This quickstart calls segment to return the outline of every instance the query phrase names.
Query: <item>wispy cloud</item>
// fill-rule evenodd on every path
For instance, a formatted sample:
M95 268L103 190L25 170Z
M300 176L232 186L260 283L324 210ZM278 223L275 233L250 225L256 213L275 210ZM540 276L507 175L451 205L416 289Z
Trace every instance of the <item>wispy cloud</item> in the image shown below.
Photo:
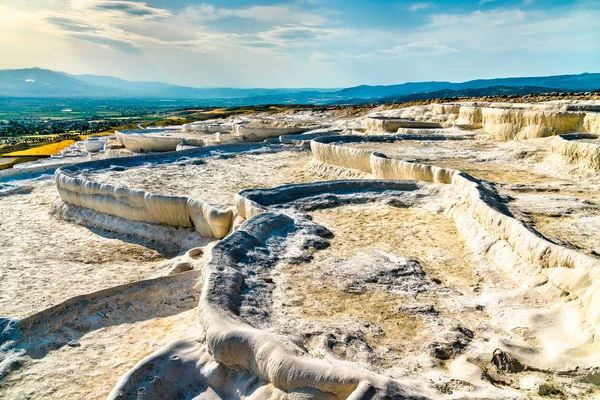
M302 9L296 5L253 6L244 8L222 8L209 3L203 3L197 6L189 6L184 12L193 18L199 21L214 21L227 18L236 18L249 19L261 22L267 22L281 24L291 24L320 25L327 22L328 18L322 14L310 12Z
M102 12L113 16L117 16L147 19L156 19L169 17L171 14L168 10L149 6L144 2L113 0L71 0L70 4L73 9L76 9L92 11L93 10Z
M523 0L512 6L493 0L465 0L462 6L444 9L432 1L403 2L404 12L392 19L380 14L376 24L370 24L356 7L329 9L335 2L324 0L297 0L290 2L236 2L237 6L224 6L215 0L179 8L156 0L0 0L0 55L0 68L13 68L19 65L37 65L76 72L90 72L157 80L171 77L174 82L185 84L230 85L277 85L276 78L287 84L316 84L341 86L343 77L364 83L369 79L376 82L424 78L455 79L473 71L499 71L503 74L519 74L523 66L530 65L547 74L556 64L592 70L598 66L595 56L600 53L600 9L593 0L577 0L568 6L547 6L546 2ZM376 13L389 12L384 6L379 8L369 4L369 18L377 19ZM149 68L138 68L142 62Z
M307 26L291 25L286 26L277 26L270 30L263 32L259 32L256 36L266 42L284 47L297 46L297 47L315 45L317 41L325 40L335 35L335 30L316 28Z
M399 56L412 56L414 57L443 55L460 52L460 50L444 45L425 42L412 42L397 46L389 50L383 50L382 52Z
M408 7L409 11L413 12L417 12L423 10L431 8L435 5L434 4L430 2L420 2L418 3L413 3Z
M348 53L343 51L339 51L327 52L316 51L311 53L310 58L311 62L320 63L328 63L330 64L338 62L343 62L355 60L362 60L369 59L373 57L379 57L382 55L378 52L358 53Z
M440 14L432 15L429 23L411 36L418 41L434 41L438 38L444 38L445 43L464 49L476 50L484 54L488 53L513 51L527 51L536 52L553 51L570 52L576 50L594 51L600 49L600 42L596 39L600 34L600 26L596 23L600 18L600 9L571 9L559 15L553 15L540 11L526 11L517 8L509 9L499 8L487 11L478 11L462 14Z
M49 16L46 20L53 25L61 29L66 31L79 32L86 32L93 31L97 29L96 27L85 22L86 21L76 20L71 18L54 16Z
M114 39L109 38L96 35L86 34L69 34L68 37L93 43L112 48L128 53L132 53L141 52L140 48L136 47L131 43L126 41Z

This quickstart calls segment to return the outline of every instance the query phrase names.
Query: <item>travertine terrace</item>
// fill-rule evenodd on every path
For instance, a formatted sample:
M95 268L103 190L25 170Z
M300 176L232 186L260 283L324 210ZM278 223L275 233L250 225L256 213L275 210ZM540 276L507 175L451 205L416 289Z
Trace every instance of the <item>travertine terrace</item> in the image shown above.
M260 113L158 129L121 131L101 144L91 139L87 157L34 164L0 174L0 249L0 397L10 399L459 399L592 399L600 395L600 100L563 100L538 103L459 102L396 108L385 106L350 115L337 109Z

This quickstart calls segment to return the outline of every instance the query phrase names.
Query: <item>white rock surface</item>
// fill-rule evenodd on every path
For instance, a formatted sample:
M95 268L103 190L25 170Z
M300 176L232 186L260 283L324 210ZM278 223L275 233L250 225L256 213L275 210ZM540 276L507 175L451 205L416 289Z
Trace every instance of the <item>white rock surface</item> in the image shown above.
M103 160L63 167L56 172L57 201L44 171L0 174L8 226L0 236L10 267L1 271L3 314L13 318L0 320L0 393L10 398L175 398L326 399L399 398L534 398L539 395L588 400L599 394L597 385L600 326L600 260L596 251L600 220L593 215L600 207L600 176L595 165L595 138L555 136L577 132L597 133L597 103L555 102L540 104L463 103L421 106L338 119L328 112L307 111L279 116L254 115L240 118L236 126L256 129L252 134L218 132L214 137L260 140L282 129L301 129L328 124L310 140L311 154L300 151L309 135L284 138L288 145L236 144L200 147L169 154ZM137 275L104 261L134 238L137 246L159 245L178 249L149 266L143 259ZM23 291L19 282L29 282L28 290L48 298L30 310L28 301L9 302ZM146 138L159 148L173 139L157 130ZM78 257L90 256L98 253L85 272L78 271ZM313 183L324 176L359 180ZM121 244L104 240L105 231L112 231ZM370 136L351 135L352 130L369 128ZM19 232L19 226L34 231L36 222L44 227L33 233ZM401 134L381 136L372 134L387 129ZM64 232L62 237L48 241L53 232ZM94 280L108 283L94 289ZM320 135L330 129L337 137ZM54 250L60 258L44 256Z

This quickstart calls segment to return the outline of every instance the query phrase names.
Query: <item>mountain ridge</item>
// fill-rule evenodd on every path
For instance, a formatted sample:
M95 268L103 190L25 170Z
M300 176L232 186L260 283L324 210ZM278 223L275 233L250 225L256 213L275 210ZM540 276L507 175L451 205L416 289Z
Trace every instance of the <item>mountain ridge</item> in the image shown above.
M221 100L259 101L263 104L272 103L321 104L388 99L399 98L416 94L431 93L447 90L456 91L482 89L496 87L536 88L534 93L541 93L540 88L545 88L549 91L563 90L568 91L591 91L600 89L600 73L589 73L533 77L515 77L471 80L464 82L433 81L417 82L409 82L393 85L362 85L341 89L329 88L200 88L174 85L158 82L130 81L115 77L85 74L76 75L34 67L25 69L10 69L0 70L0 97L61 98L122 98L212 100L216 103ZM527 94L520 90L518 94Z
M76 75L34 67L35 68L0 70L0 97L54 97L61 98L76 97L99 98L165 98L188 99L239 98L287 93L299 93L309 91L330 92L340 89L286 88L267 89L263 88L198 88L168 84L159 82L130 81L110 76L90 75L91 74Z
M462 82L437 81L415 82L407 82L402 84L392 85L362 85L341 90L345 95L362 98L382 98L386 97L406 95L414 93L424 93L447 89L455 90L472 89L479 89L496 86L503 86L508 87L515 86L526 87L524 86L571 90L596 90L600 88L600 73L587 73L577 74L531 77L517 77L482 79L478 79ZM387 94L382 96L383 91ZM426 86L426 90L421 89Z
M349 100L345 103L349 105L371 103L376 104L397 103L424 100L456 98L472 98L492 96L509 96L538 95L555 92L559 93L568 91L563 89L531 86L500 86L502 85L482 88L453 90L454 89L446 89L430 92L423 92L400 96L394 96L375 99L365 99L357 98Z

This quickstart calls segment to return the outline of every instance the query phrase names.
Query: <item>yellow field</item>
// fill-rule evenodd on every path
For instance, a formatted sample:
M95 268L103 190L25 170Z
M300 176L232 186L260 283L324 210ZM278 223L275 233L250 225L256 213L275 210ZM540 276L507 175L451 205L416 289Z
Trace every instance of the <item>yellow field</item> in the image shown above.
M254 112L254 110L250 109L230 110L226 108L216 108L218 109L214 109L206 111L201 111L200 114L214 114L218 115L223 114L234 114L247 113Z
M224 108L218 108L216 109L215 109L207 111L203 111L200 113L205 114L222 114L228 109Z
M76 142L73 140L64 140L59 142L50 144L43 145L38 147L31 148L26 150L18 151L2 155L2 157L37 156L50 156L58 153L65 148L71 145Z

